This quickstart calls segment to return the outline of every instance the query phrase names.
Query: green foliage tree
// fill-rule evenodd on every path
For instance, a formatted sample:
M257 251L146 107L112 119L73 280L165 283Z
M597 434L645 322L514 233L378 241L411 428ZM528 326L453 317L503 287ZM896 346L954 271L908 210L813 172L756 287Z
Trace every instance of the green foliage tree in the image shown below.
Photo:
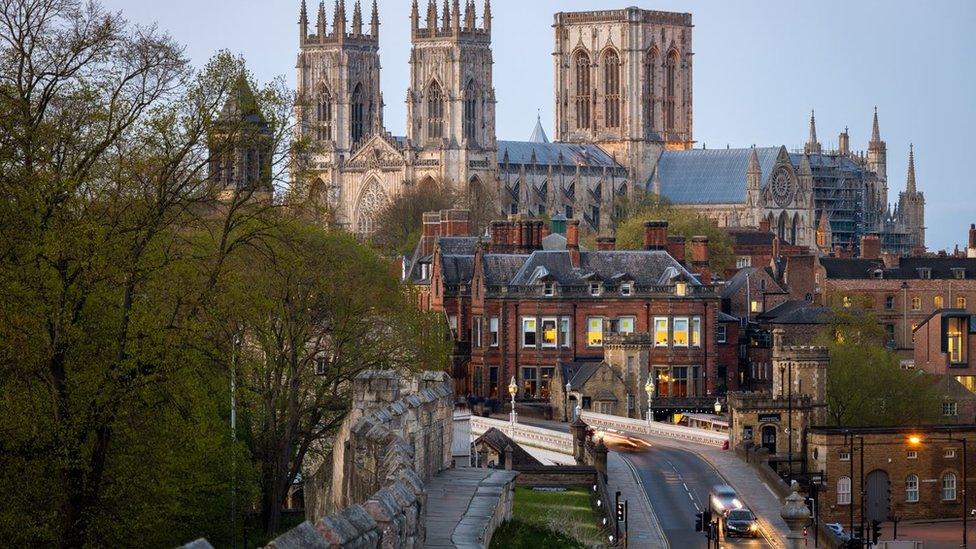
M709 240L709 257L713 272L721 272L735 265L731 237L706 216L688 209L674 207L667 200L652 193L636 191L631 197L619 197L616 207L617 216L616 245L617 249L640 249L643 244L643 222L651 220L664 220L668 222L668 235L680 235L686 237L686 244L689 248L685 253L690 257L690 245L692 236L707 236Z
M852 303L850 307L836 307L833 311L827 327L818 335L818 343L828 347L830 354L827 376L827 415L829 424L837 426L900 426L936 422L939 418L939 395L931 377L919 371L902 369L897 355L884 346L884 333L875 316L869 311Z
M438 182L427 182L423 183L407 185L397 198L388 202L376 215L375 230L371 237L371 243L384 253L402 255L411 253L418 244L422 229L422 216L424 212L437 211L454 207L457 201L456 193L448 185Z

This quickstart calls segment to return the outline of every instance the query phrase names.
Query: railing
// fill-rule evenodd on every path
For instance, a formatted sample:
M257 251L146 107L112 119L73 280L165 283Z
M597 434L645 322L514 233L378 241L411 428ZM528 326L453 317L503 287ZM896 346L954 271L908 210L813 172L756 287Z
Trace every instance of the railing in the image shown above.
M480 436L493 427L502 431L516 442L522 445L537 448L571 456L573 455L573 442L571 434L522 424L516 423L513 430L511 422L471 415L470 419L471 429L471 435Z
M622 417L591 412L583 410L581 416L583 421L593 427L618 430L641 434L660 436L693 442L706 445L722 447L729 441L728 434L719 432L682 426L678 426L660 422L648 422L644 420L626 418Z

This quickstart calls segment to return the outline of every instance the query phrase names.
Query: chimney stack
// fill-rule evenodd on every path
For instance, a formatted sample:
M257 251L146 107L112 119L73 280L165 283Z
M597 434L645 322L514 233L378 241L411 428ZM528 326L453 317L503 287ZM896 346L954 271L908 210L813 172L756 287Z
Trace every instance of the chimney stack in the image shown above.
M422 233L420 245L420 253L421 257L425 257L433 253L437 238L440 236L441 220L441 213L436 212L425 212L422 217L423 220Z
M967 258L976 258L976 224L971 224L970 226L968 235L969 235L967 251Z
M609 236L602 236L598 237L596 241L598 250L603 251L615 251L615 244L616 240L615 237Z
M861 242L861 257L865 259L877 260L881 258L881 245L879 236L872 234L862 235Z
M768 218L765 218L760 221L759 228L759 230L763 232L770 232L771 230L770 222Z
M575 219L568 219L566 226L566 245L572 266L577 269L580 265L579 236L579 220Z
M667 251L674 259L680 263L685 263L685 250L686 244L685 237L680 235L672 235L667 237Z
M440 236L470 236L470 210L452 209L450 210L440 210Z
M644 250L665 250L667 243L667 234L668 222L663 220L653 220L644 222L643 227L643 246Z
M702 284L711 284L711 274L709 266L708 241L708 237L700 235L698 236L693 236L691 240L692 264L693 268L699 272L701 276L701 280Z

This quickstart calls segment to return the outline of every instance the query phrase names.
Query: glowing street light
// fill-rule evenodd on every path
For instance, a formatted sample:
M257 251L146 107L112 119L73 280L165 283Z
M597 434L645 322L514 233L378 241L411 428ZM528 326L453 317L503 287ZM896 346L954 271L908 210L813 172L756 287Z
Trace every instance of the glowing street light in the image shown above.
M511 398L511 405L510 424L513 429L517 421L517 416L515 408L515 396L518 390L518 387L514 376L513 376L509 385L508 388Z

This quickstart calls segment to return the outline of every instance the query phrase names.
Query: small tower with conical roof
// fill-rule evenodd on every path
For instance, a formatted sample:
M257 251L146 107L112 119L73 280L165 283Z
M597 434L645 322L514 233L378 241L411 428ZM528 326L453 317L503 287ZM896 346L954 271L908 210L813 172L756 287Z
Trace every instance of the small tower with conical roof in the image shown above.
M906 181L906 189L899 194L898 213L898 222L912 237L912 249L925 249L925 230L924 209L925 203L924 194L917 190L914 155L913 145L910 145L908 167Z
M219 201L226 203L242 201L270 202L273 194L272 175L272 133L269 123L262 113L260 107L246 76L242 73L237 79L218 117L208 133L209 165L209 179L217 188Z
M813 110L811 110L810 124L808 141L804 146L804 154L820 154L822 151L821 145L817 139L816 128L815 115Z

